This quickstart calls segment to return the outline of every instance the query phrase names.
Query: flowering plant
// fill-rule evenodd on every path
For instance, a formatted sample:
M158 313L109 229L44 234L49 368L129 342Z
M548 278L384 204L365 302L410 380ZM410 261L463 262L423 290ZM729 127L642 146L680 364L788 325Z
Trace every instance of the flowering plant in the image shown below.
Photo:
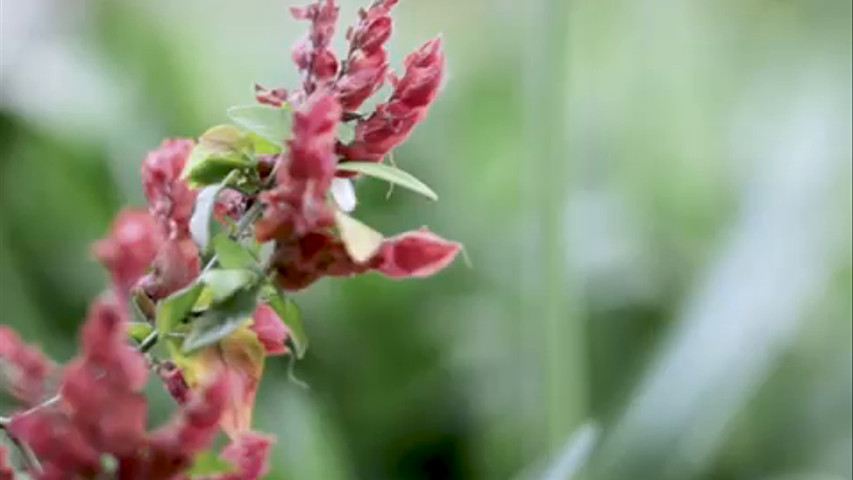
M169 139L144 159L141 174L148 206L119 213L107 238L95 242L92 252L111 274L111 288L93 303L81 333L79 355L61 368L24 342L8 327L0 325L0 361L4 383L21 407L0 418L0 426L14 447L22 470L38 479L255 479L264 476L273 438L252 430L252 408L267 356L282 355L301 359L309 345L298 309L289 295L326 276L343 277L374 271L394 279L431 276L451 263L462 247L423 229L387 238L349 215L357 207L353 181L363 177L376 177L435 199L434 191L409 174L383 162L411 133L438 94L445 67L440 38L430 41L406 58L402 76L392 74L384 46L393 31L390 12L398 0L378 0L359 14L358 24L348 30L349 50L340 62L330 47L339 12L334 0L322 0L292 11L294 18L310 22L309 34L293 49L293 59L303 78L297 90L255 86L257 105L234 107L227 112L235 124L212 127L197 140ZM171 422L149 432L143 387L152 372L179 405ZM391 95L371 112L360 112L361 106L388 81ZM13 479L11 453L0 447L0 480ZM218 454L209 449L221 430L231 442Z

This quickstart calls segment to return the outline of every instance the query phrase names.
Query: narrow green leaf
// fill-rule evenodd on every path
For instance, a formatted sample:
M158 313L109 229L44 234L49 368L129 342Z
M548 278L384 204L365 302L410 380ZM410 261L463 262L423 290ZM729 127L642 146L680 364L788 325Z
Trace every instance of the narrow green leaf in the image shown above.
M216 236L213 240L213 247L220 265L226 269L255 269L258 267L257 260L247 248L229 237L224 233Z
M160 301L157 307L155 321L157 330L164 335L172 331L189 313L192 309L204 286L202 283L197 282L185 288Z
M153 330L153 328L149 323L145 322L130 322L128 329L128 336L133 340L138 343L143 341L150 335Z
M354 172L381 179L408 189L420 194L432 200L438 200L437 194L424 183L412 175L404 171L394 167L379 163L365 162L344 162L338 164L337 169L345 171Z
M379 249L383 241L383 235L361 222L337 209L335 212L335 221L345 248L350 257L357 263L363 263L370 259Z
M213 214L217 196L222 189L222 185L214 185L203 188L197 197L193 213L190 220L190 232L193 239L202 252L207 252L209 248L210 240L214 226L214 221Z
M281 294L278 290L273 287L268 299L269 304L286 325L290 328L292 339L297 357L302 358L307 350L309 343L302 320L301 312L295 302Z
M200 279L207 287L207 289L210 293L212 303L220 303L229 298L240 290L249 287L258 279L258 275L252 271L244 269L215 269L203 273Z
M223 459L218 455L210 451L206 451L194 456L193 464L186 473L191 479L203 477L209 477L224 474L235 472L235 467L229 462Z
M227 113L230 119L247 130L255 133L279 146L283 145L285 140L289 137L291 129L292 113L289 108L276 108L257 105L251 105L247 106L235 106L228 109Z
M258 286L254 286L250 288L239 290L222 303L214 304L199 317L193 321L191 330L185 339L182 348L183 353L188 353L215 343L234 332L250 319L256 306Z

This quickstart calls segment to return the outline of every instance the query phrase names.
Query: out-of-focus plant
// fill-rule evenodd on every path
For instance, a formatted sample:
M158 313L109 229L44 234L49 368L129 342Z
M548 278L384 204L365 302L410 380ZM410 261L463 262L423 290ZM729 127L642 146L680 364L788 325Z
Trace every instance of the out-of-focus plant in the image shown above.
M234 124L211 127L197 140L169 139L145 158L141 170L148 210L125 210L118 215L108 237L95 243L93 254L111 272L112 287L94 302L82 331L79 356L61 368L5 326L0 328L2 376L22 407L0 418L0 427L13 443L28 475L45 479L110 478L135 479L205 478L255 479L265 475L272 438L252 430L252 408L267 356L303 357L308 343L298 308L288 294L307 287L324 276L349 276L374 271L395 279L431 276L451 263L462 247L423 229L387 238L349 215L357 206L353 178L373 176L435 199L435 192L411 175L382 161L413 132L437 94L443 77L444 59L440 39L432 40L407 58L402 76L392 75L384 46L393 31L389 13L398 0L379 0L360 12L358 24L347 31L350 49L340 63L330 47L339 12L334 0L325 0L292 10L293 17L310 22L309 34L294 48L293 59L303 76L302 86L291 91L256 86L257 105L233 107L228 112ZM152 432L147 432L147 403L142 391L151 372L160 379L180 408L170 423ZM388 78L393 89L389 99L368 113L358 110ZM0 480L14 477L7 452L0 449ZM210 447L221 429L231 441L218 455Z

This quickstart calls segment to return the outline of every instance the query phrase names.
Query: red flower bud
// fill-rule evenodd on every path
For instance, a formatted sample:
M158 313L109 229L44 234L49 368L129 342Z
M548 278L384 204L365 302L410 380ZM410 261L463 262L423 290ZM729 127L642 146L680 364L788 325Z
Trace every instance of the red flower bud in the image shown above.
M385 241L380 251L382 262L378 269L383 274L392 278L428 277L449 266L461 249L460 244L442 239L433 233L426 230L418 230L400 235Z

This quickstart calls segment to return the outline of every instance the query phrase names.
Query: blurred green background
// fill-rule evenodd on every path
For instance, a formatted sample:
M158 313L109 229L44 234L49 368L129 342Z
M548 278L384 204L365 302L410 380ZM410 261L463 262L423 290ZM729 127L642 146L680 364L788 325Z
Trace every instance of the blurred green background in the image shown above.
M386 186L369 179L359 186L359 217L388 234L425 225L466 245L473 267L460 262L434 279L397 283L376 276L320 282L299 297L313 345L296 374L312 386L306 391L287 381L285 360L272 360L260 390L255 424L277 435L272 479L569 479L583 463L583 479L622 480L851 479L852 464L851 269L851 2L847 0L403 0L396 10L397 26L391 49L393 63L440 31L444 36L450 78L427 120L395 155L398 164L433 186L443 199L434 205L398 189L386 202ZM286 12L292 0L0 0L0 87L0 318L58 359L70 358L87 305L107 281L89 254L89 243L105 234L112 217L124 204L142 205L139 163L166 136L194 136L225 120L227 106L252 103L251 84L296 85L289 49L306 29ZM342 23L353 24L358 2L342 1ZM170 401L155 393L155 419L169 415Z

